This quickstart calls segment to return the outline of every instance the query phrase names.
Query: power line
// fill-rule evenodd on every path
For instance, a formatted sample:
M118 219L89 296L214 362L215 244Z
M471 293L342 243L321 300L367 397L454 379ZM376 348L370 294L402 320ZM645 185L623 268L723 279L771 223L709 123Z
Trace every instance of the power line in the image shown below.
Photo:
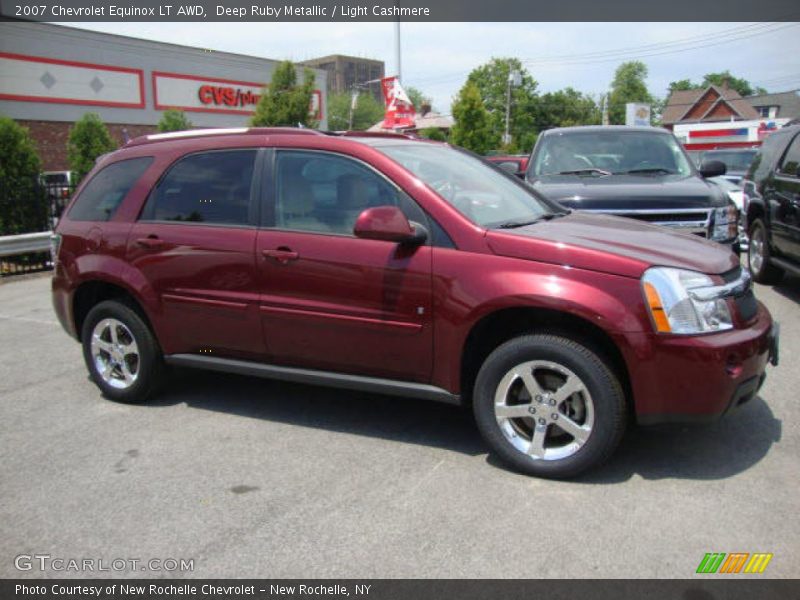
M618 61L627 58L637 58L657 56L694 50L731 43L797 26L799 23L760 23L753 25L733 28L705 36L697 36L674 41L593 53L577 54L521 61L524 65L539 66L567 66ZM460 71L433 78L424 78L414 81L415 85L424 85L428 87L435 87L451 83L468 74L472 71ZM687 47L680 47L678 44L694 44ZM730 35L736 32L740 35Z

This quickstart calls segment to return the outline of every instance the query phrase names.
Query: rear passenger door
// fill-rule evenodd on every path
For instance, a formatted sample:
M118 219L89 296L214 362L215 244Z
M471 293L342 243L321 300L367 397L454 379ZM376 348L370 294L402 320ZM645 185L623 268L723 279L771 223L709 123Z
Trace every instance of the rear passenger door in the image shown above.
M794 138L781 160L771 185L773 189L769 199L772 221L773 242L781 253L790 256L796 261L800 260L800 133Z
M188 353L246 358L261 358L264 351L257 315L258 290L254 256L258 216L258 194L263 150L248 148L199 152L181 157L170 166L150 194L144 208L129 237L127 251L129 263L143 274L160 300L162 329L161 341L165 354Z
M299 150L276 150L266 174L264 224L258 235L257 250L261 287L260 310L266 347L272 361L280 364L418 382L428 382L432 366L431 272L432 256L430 244L412 247L391 242L358 238L352 233L357 216L368 207L387 205L399 206L410 220L426 224L426 214L400 189L367 164L336 153Z

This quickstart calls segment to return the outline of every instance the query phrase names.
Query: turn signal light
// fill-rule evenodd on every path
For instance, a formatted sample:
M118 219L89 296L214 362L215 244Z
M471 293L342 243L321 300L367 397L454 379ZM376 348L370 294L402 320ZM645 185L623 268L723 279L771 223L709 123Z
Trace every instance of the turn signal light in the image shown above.
M667 333L671 332L671 327L657 291L651 283L645 281L644 286L645 294L656 329L660 333Z

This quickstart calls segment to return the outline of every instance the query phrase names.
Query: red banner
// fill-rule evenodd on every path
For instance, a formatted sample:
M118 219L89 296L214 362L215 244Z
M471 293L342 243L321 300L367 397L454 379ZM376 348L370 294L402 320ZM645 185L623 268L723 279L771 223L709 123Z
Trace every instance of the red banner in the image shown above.
M383 129L397 129L410 128L414 127L416 114L413 104L401 86L399 81L396 76L381 78L381 86L385 103L385 116L382 125Z

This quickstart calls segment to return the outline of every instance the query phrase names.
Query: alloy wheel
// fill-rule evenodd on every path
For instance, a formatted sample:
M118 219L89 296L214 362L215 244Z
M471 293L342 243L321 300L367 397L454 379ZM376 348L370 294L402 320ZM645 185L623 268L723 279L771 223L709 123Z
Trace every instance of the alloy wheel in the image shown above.
M136 381L139 374L140 356L137 343L129 328L120 320L113 318L106 318L99 321L94 327L91 338L91 351L94 367L104 382L114 388L122 390L130 388Z
M497 423L505 438L516 450L538 460L560 460L574 455L588 440L592 432L595 418L594 405L587 387L578 375L564 366L550 361L530 361L518 365L507 372L498 384L494 401L494 412Z

